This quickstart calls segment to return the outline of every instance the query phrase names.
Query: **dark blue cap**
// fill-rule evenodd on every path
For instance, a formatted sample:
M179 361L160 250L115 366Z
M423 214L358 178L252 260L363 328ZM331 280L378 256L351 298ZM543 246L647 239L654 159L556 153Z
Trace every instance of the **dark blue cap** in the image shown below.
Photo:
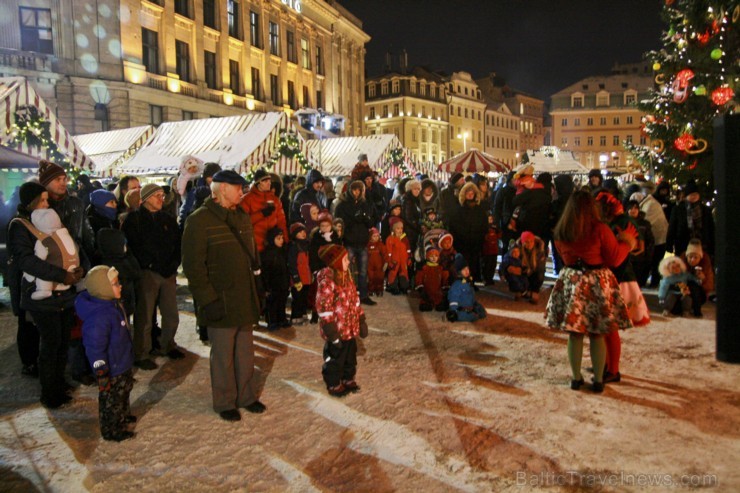
M221 183L225 183L235 185L245 186L247 182L244 178L234 171L232 170L221 170L213 175L213 182Z

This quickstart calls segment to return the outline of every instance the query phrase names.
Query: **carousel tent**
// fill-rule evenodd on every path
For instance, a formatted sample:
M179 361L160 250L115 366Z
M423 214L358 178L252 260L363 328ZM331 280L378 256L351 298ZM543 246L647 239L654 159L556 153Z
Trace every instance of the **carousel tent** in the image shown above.
M79 135L72 138L94 163L93 174L97 176L111 176L115 173L116 167L145 143L151 137L155 130L152 125Z
M241 172L264 163L274 154L282 131L297 132L295 126L285 113L271 113L251 113L239 116L162 123L149 140L129 159L118 168L118 172L133 174L174 174L178 172L183 157L194 156L205 162L215 162L225 169L232 169ZM295 159L281 158L273 170L282 173L298 173L300 166ZM305 141L299 136L300 149L305 153Z
M488 154L475 149L473 149L453 157L438 166L438 171L442 171L450 174L459 172L466 173L487 173L491 172L498 173L504 173L510 171L510 166Z
M309 152L321 173L328 177L349 175L357 162L360 154L367 154L369 166L383 174L390 171L392 167L388 165L390 150L403 147L398 138L393 134L379 134L355 137L341 137L317 140L311 140L307 142Z
M31 107L36 109L41 117L50 123L50 138L57 146L59 151L67 156L72 166L88 170L92 169L92 162L78 146L64 127L58 120L55 114L45 103L25 78L21 77L10 77L8 78L0 78L0 145L8 148L16 153L30 157L36 161L49 158L44 150L36 146L31 146L26 143L15 144L11 142L14 138L12 133L8 131L16 121L15 119L16 113L23 111L23 107Z
M536 174L547 172L551 174L587 174L589 170L576 160L572 151L559 150L557 147L545 146L537 150L527 150L522 160L522 164L517 170L526 165L533 165Z

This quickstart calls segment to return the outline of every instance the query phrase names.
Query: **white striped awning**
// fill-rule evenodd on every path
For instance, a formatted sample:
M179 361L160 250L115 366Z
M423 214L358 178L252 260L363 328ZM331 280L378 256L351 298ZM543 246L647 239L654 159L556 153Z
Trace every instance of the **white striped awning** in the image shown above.
M537 150L527 150L522 159L522 164L516 170L528 165L533 165L535 174L546 172L552 174L586 174L590 171L578 161L577 161L573 152L560 149L554 146L544 146Z
M74 140L81 149L90 157L94 164L93 172L94 176L112 176L117 166L129 157L153 135L155 128L150 125L138 127L106 131L74 136Z
M398 138L393 134L378 134L373 135L354 137L342 137L307 141L308 149L313 162L323 175L330 177L348 175L357 162L359 154L367 154L370 167L382 173L388 169L390 152L394 149L403 147Z
M176 174L179 170L183 156L194 156L206 162L215 162L225 169L233 169L239 172L262 165L268 161L275 152L282 131L293 131L297 133L293 124L285 113L253 113L237 116L162 123L150 139L129 159L118 168L119 173L138 174ZM286 158L280 172L299 172L297 163L289 163ZM299 135L299 143L303 147L303 140Z
M30 156L37 160L48 159L46 150L23 143L18 144L12 143L14 136L8 131L15 122L15 114L20 107L29 106L37 108L40 115L50 123L51 138L56 144L60 152L66 155L72 166L86 170L92 169L92 162L74 141L69 133L58 120L55 114L46 104L25 78L21 77L0 78L0 144L22 154Z

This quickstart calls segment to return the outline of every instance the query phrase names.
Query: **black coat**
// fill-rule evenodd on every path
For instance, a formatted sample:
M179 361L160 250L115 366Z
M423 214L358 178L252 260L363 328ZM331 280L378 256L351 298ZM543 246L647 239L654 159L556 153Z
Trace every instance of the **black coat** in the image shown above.
M453 237L456 250L460 252L481 252L483 247L483 242L488 229L487 212L479 203L467 203L463 206L458 206L455 215L450 220L449 230Z
M95 252L95 235L86 216L84 204L79 198L66 195L59 201L49 198L49 206L56 211L60 218L62 223L72 237L76 242L80 251L80 258L82 266L86 271L90 269L90 261L93 257Z
M517 220L517 233L520 234L525 231L529 231L543 239L550 238L552 226L552 198L550 193L545 189L531 189L514 196L512 203L513 209L520 208L519 216Z
M715 236L714 220L710 208L698 202L692 206L701 208L702 227L700 232L694 231L689 226L690 203L684 200L675 206L672 211L666 241L666 250L675 254L680 255L686 251L690 239L697 237L701 240L703 251L711 256L714 256Z
M318 170L312 169L307 174L305 187L296 193L291 204L289 220L291 224L297 222L303 222L301 214L301 207L303 204L310 203L317 205L321 211L328 208L327 198L323 191L318 192L313 188L313 184L318 181L325 181L323 176Z
M374 217L374 207L361 196L358 200L354 200L350 188L341 196L340 201L335 210L335 216L344 220L344 228L343 243L349 247L358 248L363 248L369 243L369 229L375 224L376 220Z
M269 293L281 293L285 294L289 291L290 285L290 275L288 267L288 255L285 245L279 248L273 244L268 244L261 254L262 279L264 283L265 291Z
M181 261L181 235L176 219L167 213L162 211L154 213L142 206L138 210L130 212L121 227L128 241L128 245L142 268L156 272L166 278L176 274Z
M413 196L412 191L407 191L401 198L402 209L401 214L404 224L404 231L407 235L412 252L418 247L418 240L421 233L421 227L422 213L419 198Z
M35 283L28 281L22 277L23 272L40 279L60 283L64 282L66 272L63 268L42 260L35 255L34 249L37 239L20 221L11 222L8 233L8 283L11 296L11 302L14 314L18 315L20 310L46 312L54 312L73 307L76 294L75 286L63 291L56 291L51 297L40 300L33 300L30 296L34 289ZM17 217L21 217L30 221L30 215L19 207L19 213Z

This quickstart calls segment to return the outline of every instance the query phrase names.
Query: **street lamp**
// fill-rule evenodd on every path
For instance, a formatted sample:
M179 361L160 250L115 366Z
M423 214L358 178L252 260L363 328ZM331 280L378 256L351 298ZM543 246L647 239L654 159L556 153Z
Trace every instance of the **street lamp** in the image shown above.
M467 149L466 146L466 142L469 135L468 132L464 132L462 135L460 134L457 135L457 138L463 140L464 150L465 153Z

